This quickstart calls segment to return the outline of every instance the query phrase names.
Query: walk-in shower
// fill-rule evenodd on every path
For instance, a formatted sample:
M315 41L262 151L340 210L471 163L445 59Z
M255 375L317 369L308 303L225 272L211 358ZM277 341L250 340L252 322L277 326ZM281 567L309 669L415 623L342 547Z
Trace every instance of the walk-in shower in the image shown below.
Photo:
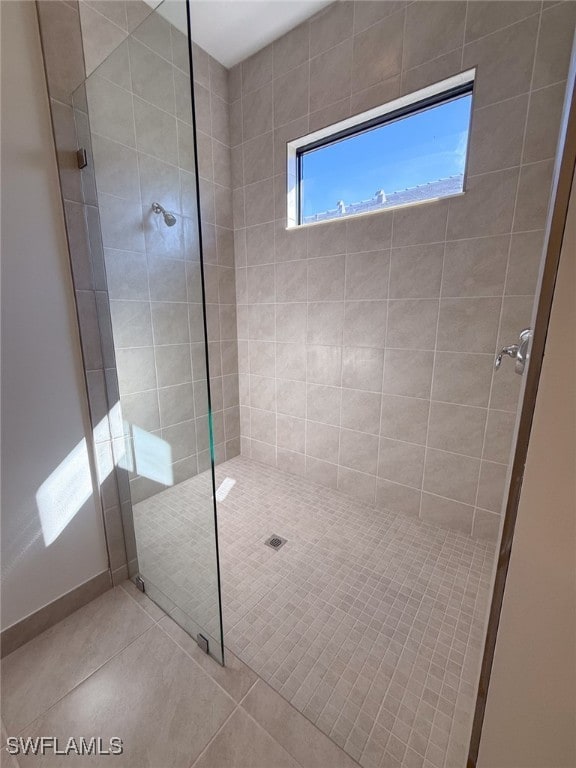
M571 25L572 4L431 3L335 2L256 38L248 24L229 37L226 26L211 31L208 3L191 3L191 43L186 2L163 2L155 10L131 0L132 22L107 45L87 14L81 26L88 70L71 101L81 146L87 150L82 205L104 267L95 300L102 335L114 341L100 367L107 383L112 434L97 439L97 454L105 444L120 479L116 497L105 484L104 510L121 509L130 570L149 595L221 663L226 646L363 767L465 765L522 381L511 365L493 366L499 349L526 361L545 232L546 217L568 65L568 41L558 44L558 31ZM299 182L313 194L318 178L298 170L298 150L313 152L330 136L339 139L377 115L421 114L432 104L456 107L454 85L465 86L466 118L447 150L432 133L426 155L403 158L404 165L426 163L431 175L424 192L374 155L369 198L351 189L318 208L316 224L292 215ZM345 166L321 169L340 189L349 181ZM441 174L448 153L458 167L456 178ZM79 321L94 308L80 296Z

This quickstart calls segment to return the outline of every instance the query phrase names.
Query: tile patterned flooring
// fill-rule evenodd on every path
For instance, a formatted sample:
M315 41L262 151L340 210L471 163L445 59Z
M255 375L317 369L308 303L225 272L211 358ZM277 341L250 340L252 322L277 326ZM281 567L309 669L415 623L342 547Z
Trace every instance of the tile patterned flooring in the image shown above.
M292 475L237 457L217 467L217 487L228 477L236 482L218 506L225 635L226 646L364 768L455 768L464 766L481 652L495 545L371 506ZM142 569L165 593L178 595L176 601L211 633L217 633L216 590L211 531L210 477L204 473L135 506L135 518ZM273 533L289 540L277 553L263 543Z
M8 768L65 768L75 766L115 766L125 768L349 768L358 765L241 662L229 652L225 669L204 654L186 633L128 581L102 595L2 660L2 740L0 744L0 764ZM125 744L122 756L30 755L14 758L6 752L7 735L24 737L55 736L63 747L69 738L120 737Z

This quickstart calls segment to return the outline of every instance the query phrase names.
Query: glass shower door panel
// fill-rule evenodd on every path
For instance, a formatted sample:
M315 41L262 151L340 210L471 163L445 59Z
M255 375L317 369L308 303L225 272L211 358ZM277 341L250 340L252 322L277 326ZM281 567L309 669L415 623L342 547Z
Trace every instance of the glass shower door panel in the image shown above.
M122 415L123 433L116 459L129 475L139 573L147 594L192 635L207 643L209 653L223 663L223 654L210 403L207 362L202 260L200 251L195 149L185 0L158 5L110 54L104 54L85 84L97 199L100 215L119 388L118 403L112 404ZM98 40L85 40L85 47L98 54Z

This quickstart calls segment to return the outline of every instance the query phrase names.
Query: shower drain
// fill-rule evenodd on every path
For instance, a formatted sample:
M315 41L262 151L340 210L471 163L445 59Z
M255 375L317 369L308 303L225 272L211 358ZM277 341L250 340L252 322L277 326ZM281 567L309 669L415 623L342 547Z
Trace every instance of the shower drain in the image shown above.
M276 535L272 535L269 539L265 541L265 544L275 550L279 549L288 541L284 538Z

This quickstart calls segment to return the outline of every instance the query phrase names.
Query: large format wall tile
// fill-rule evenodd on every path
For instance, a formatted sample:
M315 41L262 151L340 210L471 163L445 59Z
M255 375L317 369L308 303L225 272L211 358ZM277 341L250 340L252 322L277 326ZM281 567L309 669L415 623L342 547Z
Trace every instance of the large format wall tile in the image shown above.
M250 425L250 408L370 436L427 446L468 458L483 456L487 466L505 466L520 385L508 367L494 376L491 369L496 346L513 340L530 320L574 15L571 3L541 7L531 2L490 4L438 3L335 3L229 72L194 46L198 147L210 355L215 405L228 411L215 413L215 433L234 451L241 423ZM194 211L194 169L186 40L154 13L107 58L110 47L150 13L138 3L119 4L107 10L92 5L82 21L95 57L98 40L104 63L88 85L105 255L115 325L131 326L118 333L119 357L131 361L121 387L133 397L146 361L154 360L154 374L142 376L146 386L177 387L206 377L200 370L201 312ZM473 65L478 69L466 193L454 199L296 231L285 231L285 141ZM309 474L384 504L385 489L413 510L406 486L387 477L376 487L347 449L350 436L344 433L346 466L335 474L329 461L315 456ZM265 428L263 416L254 417L260 437L252 455L275 464L278 438L286 467L307 471L308 428L296 421ZM79 247L75 269L82 290L105 289L93 258L91 273ZM173 230L164 229L149 210L155 198L182 219ZM243 419L236 403L237 370L252 373L243 387ZM91 303L83 323L111 322ZM495 500L477 492L479 509L494 514ZM203 409L200 385L194 395L195 418ZM82 246L84 222L78 216L77 241ZM145 343L140 352L131 346L141 333ZM85 173L83 195L91 196L89 175ZM489 516L474 529L492 530ZM247 433L242 444L250 454L252 436ZM184 354L184 363L170 349L172 344ZM156 424L160 414L150 413L147 424ZM170 75L175 89L161 87ZM90 238L94 254L103 249Z
M406 15L406 25L404 34L403 66L407 69L417 66L428 60L436 58L455 49L461 48L463 41L467 4L458 0L457 2L449 1L443 1L431 3L414 3L408 9Z
M90 128L93 133L113 140L130 147L136 147L136 142L132 99L128 98L125 90L102 78L97 74L87 80L86 88L90 114Z
M463 64L465 68L476 66L482 70L483 76L479 79L475 91L476 107L485 106L529 91L530 87L535 54L539 20L537 14L511 26L508 26L468 44L464 48Z
M501 296L506 274L510 241L509 235L485 237L446 242L442 286L442 295L448 297Z
M468 4L466 23L466 43L477 39L522 20L528 16L539 13L540 9L539 3L535 0L505 1L496 6L488 0L478 0Z
M335 2L229 72L238 343L240 370L254 374L240 391L242 453L394 510L409 513L481 537L495 537L521 381L509 364L492 371L497 347L515 342L521 329L529 325L542 248L544 225L575 15L573 3L501 2L392 2ZM465 192L461 196L359 217L286 230L286 142L473 67L477 69ZM277 430L260 430L256 441L248 430L252 408L278 414Z
M183 480L205 467L207 397L198 232L188 48L185 36L156 14L140 14L141 25L136 28L135 2L119 4L116 17L104 14L104 7L90 8L83 18L83 31L92 62L100 58L101 66L87 82L87 93L109 293L112 300L111 322L116 350L122 404L126 401L124 417L127 429L162 430L161 437L170 444L175 482ZM238 452L239 424L236 337L236 302L232 222L230 137L226 70L195 45L194 50L198 164L201 194L201 227L203 236L214 428L217 459L230 458ZM162 490L162 486L134 475L133 490L138 499ZM150 208L157 201L176 216L176 224L169 228ZM135 31L109 55L113 27L126 38L128 28ZM269 152L258 155L263 171L272 163L272 137L270 133ZM253 291L266 290L264 281L250 286ZM225 417L223 374L227 377Z
M352 84L355 91L361 90L378 83L400 73L402 66L402 32L405 22L404 11L393 15L354 36L353 55Z
M50 96L58 101L72 105L72 94L84 82L85 73L79 11L70 5L59 0L47 0L37 5L42 37L44 61L49 88ZM66 50L66 57L62 56L62 50Z
M332 104L350 95L350 62L352 58L352 41L349 39L310 60L310 110L314 111Z
M116 17L112 20L102 13L95 10L86 2L80 2L79 6L83 38L84 57L87 75L91 74L117 47L127 36L125 11L120 14L120 18Z

